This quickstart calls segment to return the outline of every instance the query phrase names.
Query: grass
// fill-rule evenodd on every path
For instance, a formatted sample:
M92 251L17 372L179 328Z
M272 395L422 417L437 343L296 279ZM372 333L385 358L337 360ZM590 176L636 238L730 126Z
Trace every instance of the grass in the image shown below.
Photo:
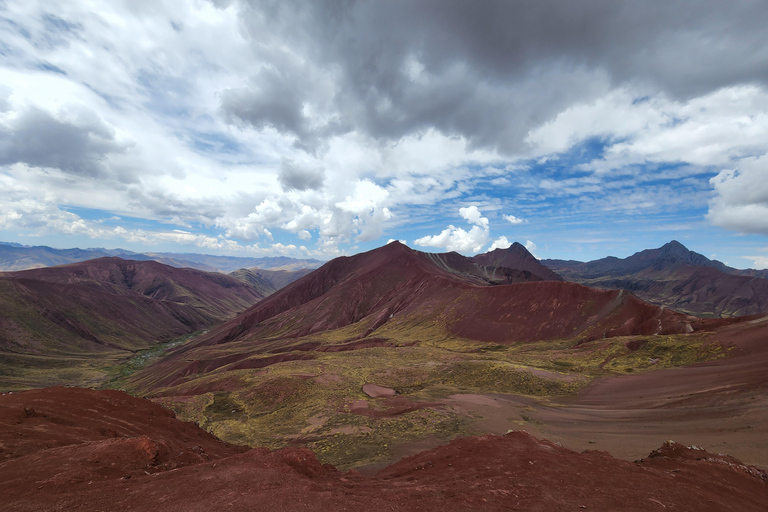
M123 362L105 367L104 372L104 379L99 387L103 389L122 389L127 383L127 379L135 373L145 368L154 362L162 358L167 352L176 347L186 343L196 336L203 334L208 331L197 331L197 332L186 334L164 343L159 343L147 349L135 352L130 358Z
M360 388L368 382L395 389L400 396L413 403L438 401L459 393L524 395L544 400L577 392L595 378L681 366L724 356L726 351L705 334L613 338L584 342L580 340L557 340L508 346L447 337L438 329L414 329L407 338L390 340L401 346L370 348L341 352L314 352L315 359L279 363L260 370L227 370L222 368L162 391L162 396L154 399L175 410L179 418L195 422L228 442L277 448L292 445L305 445L315 450L320 460L347 469L390 461L406 445L428 439L446 441L455 437L477 434L477 420L444 407L426 407L394 414L364 415L352 410L364 403L371 412L387 413L386 401L369 398ZM270 350L283 344L287 352L303 343L339 344L349 340L352 331L348 328L299 339L274 340L266 345ZM211 389L227 388L222 383L229 383L229 390L188 395L203 382ZM238 349L234 346L209 348L230 354Z

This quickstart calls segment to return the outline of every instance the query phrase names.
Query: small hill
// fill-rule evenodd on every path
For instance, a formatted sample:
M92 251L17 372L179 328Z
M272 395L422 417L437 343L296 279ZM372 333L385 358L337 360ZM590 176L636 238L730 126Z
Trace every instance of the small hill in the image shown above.
M675 240L656 249L645 250L623 259L609 257L584 263L575 261L545 260L546 264L570 281L601 288L629 290L647 301L689 313L704 316L738 316L768 313L768 279L761 278L762 272L737 270L688 249Z

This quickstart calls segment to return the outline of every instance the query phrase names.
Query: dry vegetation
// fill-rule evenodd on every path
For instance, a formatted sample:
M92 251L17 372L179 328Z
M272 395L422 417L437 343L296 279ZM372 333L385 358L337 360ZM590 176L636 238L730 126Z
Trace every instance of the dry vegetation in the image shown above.
M292 445L308 446L316 452L321 461L344 469L377 465L397 459L403 446L419 442L438 443L457 437L482 433L477 426L479 417L468 416L444 404L446 399L460 393L522 395L545 401L556 396L575 393L597 377L681 366L724 356L726 351L706 334L622 337L585 342L581 340L562 340L510 345L498 345L447 337L442 330L424 325L387 339L391 346L332 352L319 352L318 348L341 345L362 328L358 325L305 338L273 341L262 347L272 355L282 345L285 353L303 357L310 353L313 359L286 361L263 368L234 370L223 367L209 373L191 376L178 385L151 393L155 400L175 410L181 419L193 421L228 442L275 448ZM371 398L361 390L367 382L397 390L396 398ZM141 372L134 377L118 381L130 391L142 394ZM237 346L223 346L216 350L232 355ZM262 354L251 359L269 357ZM317 348L307 351L308 344Z

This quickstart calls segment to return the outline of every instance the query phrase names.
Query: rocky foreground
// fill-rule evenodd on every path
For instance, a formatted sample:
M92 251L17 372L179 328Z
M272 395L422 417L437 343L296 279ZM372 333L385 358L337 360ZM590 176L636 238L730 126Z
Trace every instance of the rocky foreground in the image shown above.
M669 442L638 462L619 461L606 453L591 451L577 453L523 432L461 439L403 460L368 478L354 472L342 473L327 465L321 465L311 451L294 447L277 451L225 444L193 424L175 420L173 413L151 402L116 391L100 391L72 388L51 388L0 395L0 493L5 511L46 510L133 510L196 511L221 510L321 511L336 510L441 510L643 511L664 510L689 511L764 511L768 502L768 477L764 471L729 457Z

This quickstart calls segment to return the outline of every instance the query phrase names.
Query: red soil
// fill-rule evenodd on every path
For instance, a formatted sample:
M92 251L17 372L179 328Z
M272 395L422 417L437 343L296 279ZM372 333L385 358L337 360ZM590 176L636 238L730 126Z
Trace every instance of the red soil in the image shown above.
M617 460L602 452L577 453L524 433L459 439L441 447L404 459L368 479L354 472L342 474L330 466L321 466L311 451L292 448L271 452L265 449L247 450L220 442L192 424L179 422L157 405L121 393L59 387L0 396L0 493L5 511L93 510L164 511L255 510L293 511L362 510L368 511L523 510L557 511L562 510L621 511L677 510L682 511L764 511L768 498L767 474L734 459L676 445L663 446L648 458L634 463Z
M726 451L748 463L768 468L768 336L768 318L745 320L712 332L712 339L730 348L728 358L683 367L598 380L573 397L561 398L548 405L527 404L525 411L513 401L505 402L497 414L507 417L511 414L519 418L521 413L531 417L541 434L574 449L596 448L608 451L618 457L635 459L666 439L699 445L714 451Z

